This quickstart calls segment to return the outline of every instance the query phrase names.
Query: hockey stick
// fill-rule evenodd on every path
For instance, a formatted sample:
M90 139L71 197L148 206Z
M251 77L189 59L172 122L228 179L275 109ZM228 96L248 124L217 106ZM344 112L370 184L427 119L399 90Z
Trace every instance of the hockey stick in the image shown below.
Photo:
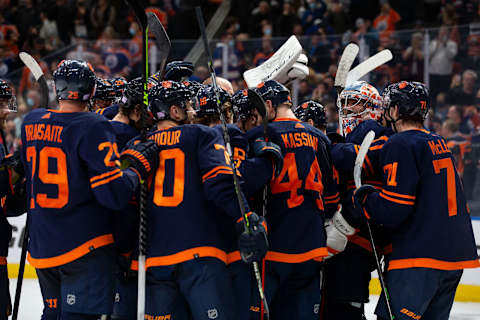
M140 189L140 204L139 239L138 273L137 320L144 320L145 315L146 267L145 269L146 256L147 220L146 213L147 191L147 185L142 182ZM142 141L146 141L147 129L148 88L147 90L149 73L148 64L148 28L149 30L148 20L144 9L137 0L126 0L129 5L134 11L136 18L142 30L142 39L143 89L143 98L142 100L143 108L141 108L141 131L140 135Z
M159 50L160 64L159 71L160 69L160 78L158 79L163 79L166 63L168 57L170 52L171 47L171 43L169 38L163 26L156 15L152 12L148 12L147 14L149 29L155 36L155 42Z
M370 72L374 70L378 67L391 60L394 57L389 49L384 49L361 63L351 70L348 73L346 81L346 86L358 80Z
M40 66L36 60L29 54L25 52L20 52L19 57L33 75L36 80L40 86L41 95L42 99L41 106L47 108L49 100L49 92L47 83L43 72Z
M338 96L341 92L345 87L349 71L359 51L359 46L353 43L349 43L346 47L343 52L338 65L334 83L334 87L336 88ZM342 120L340 107L338 111L339 124L340 136L341 134L343 137Z
M228 133L225 117L221 109L221 105L215 71L213 67L213 61L206 34L204 18L200 7L196 6L195 10L201 33L208 62L208 67L211 75L213 87L216 95L217 108L222 124L223 135L229 158L233 160L232 150ZM230 165L233 175L234 186L245 229L247 233L251 233L248 217L245 211L245 207L243 202L242 195L234 161L230 161ZM269 309L263 292L259 268L257 262L252 262L261 300L264 301L266 319L269 319Z
M17 282L15 293L14 303L12 315L12 320L17 320L22 289L24 272L25 268L26 258L28 243L29 221L27 212L26 222L24 231L22 239L22 246L19 269L18 273ZM22 61L32 73L37 81L39 82L41 91L42 99L42 106L47 107L48 103L48 87L42 70L39 64L32 56L25 52L21 52L19 56Z
M362 167L367 153L372 142L375 136L374 131L369 131L362 142L355 161L354 170L354 177L355 185L357 189L362 185L361 178ZM374 241L373 235L369 221L367 220L366 222L369 238L376 263L377 267L378 275L382 290L384 294L388 313L391 320L395 319L394 318L387 290L384 280L381 267L380 262Z
M269 141L268 128L268 111L265 104L263 98L259 95L254 90L248 89L248 97L250 102L258 112L261 115L265 141ZM265 218L267 214L267 202L268 188L268 184L264 186L263 193L262 214ZM262 281L262 291L265 286L265 259L263 259L262 264L262 275L261 279ZM261 302L261 320L263 320L264 310L266 304L267 304L266 300L262 299Z

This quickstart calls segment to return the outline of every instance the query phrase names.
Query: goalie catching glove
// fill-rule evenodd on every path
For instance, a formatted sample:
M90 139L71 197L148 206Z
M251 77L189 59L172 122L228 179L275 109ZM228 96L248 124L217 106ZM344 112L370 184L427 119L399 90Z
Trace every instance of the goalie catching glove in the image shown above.
M356 230L351 226L347 222L339 211L337 211L332 218L325 221L325 229L327 236L327 245L329 254L328 258L343 251L348 243L348 236L355 234Z
M301 80L306 78L309 74L309 69L307 65L308 63L308 57L302 53L297 59L290 69L286 70L285 69L286 73L281 73L276 77L272 79L277 81L283 84L287 84L295 80Z
M242 216L236 223L237 240L241 258L246 263L259 262L264 258L268 250L267 229L266 223L264 218L259 216L255 212L250 212L248 215L249 228L250 232L246 232Z
M128 146L121 154L120 159L122 164L122 168L128 167L134 170L139 176L140 180L145 180L148 176L151 171L156 169L158 162L158 158L159 148L155 142L151 140L146 141L138 143L137 144Z

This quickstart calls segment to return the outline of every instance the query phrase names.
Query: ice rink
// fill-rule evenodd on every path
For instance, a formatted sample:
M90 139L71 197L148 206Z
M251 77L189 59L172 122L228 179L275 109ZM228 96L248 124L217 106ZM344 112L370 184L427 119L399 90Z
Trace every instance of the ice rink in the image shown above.
M24 279L20 309L18 318L22 320L39 320L42 309L42 299L37 279ZM480 303L472 303L456 302L453 307L450 319L455 320L471 320L476 319L480 320ZM376 319L373 313L378 296L371 296L371 302L366 306L367 318L370 320ZM10 279L10 290L13 300L16 284L16 279Z

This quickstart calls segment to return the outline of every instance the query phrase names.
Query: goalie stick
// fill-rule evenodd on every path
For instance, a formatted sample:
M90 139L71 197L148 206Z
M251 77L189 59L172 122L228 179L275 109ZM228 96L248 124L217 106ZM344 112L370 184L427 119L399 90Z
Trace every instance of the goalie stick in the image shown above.
M362 142L360 147L355 161L354 170L354 179L355 185L357 189L362 186L361 177L362 167L367 153L372 142L375 136L374 131L369 131ZM373 235L369 221L367 219L366 224L370 242L376 263L378 275L382 290L385 296L385 300L389 317L392 320L394 319L387 289L384 280L381 267L380 262L374 241Z
M22 245L19 268L15 293L13 309L12 314L12 320L17 320L21 295L26 259L27 250L29 238L28 239L29 225L28 212L27 214L26 221L24 231L22 237ZM46 108L48 107L48 94L49 96L48 86L43 72L40 66L36 60L29 54L25 52L20 52L19 55L20 58L25 65L30 71L33 75L37 82L39 82L40 86L42 102L41 105ZM2 139L3 137L3 131L2 133Z
M343 52L338 65L334 83L334 87L336 88L338 96L341 92L345 87L349 71L359 51L359 46L353 43L349 43L345 48ZM339 123L339 127L340 135L344 136L343 135L342 122L341 112L339 107L338 113Z
M346 86L358 80L370 72L374 70L378 67L391 60L394 57L389 49L385 49L381 51L370 57L366 60L356 66L356 67L349 71L346 80Z
M200 7L196 6L195 10L204 45L205 52L207 56L208 68L211 75L214 91L216 95L217 109L222 125L223 136L230 161L230 165L233 175L234 187L246 232L250 233L251 232L247 214L246 214L238 179L236 172L236 168L233 160L232 151L225 118L221 109L221 105L215 71L213 67L213 61L207 38L206 34L204 18ZM269 319L269 309L263 291L259 268L257 262L253 262L253 266L260 297L264 304L266 318Z

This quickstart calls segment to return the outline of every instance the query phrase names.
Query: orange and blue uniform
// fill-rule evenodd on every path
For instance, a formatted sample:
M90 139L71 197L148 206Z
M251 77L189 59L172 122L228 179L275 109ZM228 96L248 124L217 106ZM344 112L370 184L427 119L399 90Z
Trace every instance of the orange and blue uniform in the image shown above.
M320 298L319 276L320 262L328 255L324 225L325 214L331 214L337 209L339 198L333 172L329 140L317 129L294 118L278 118L268 125L269 140L280 146L284 157L283 170L271 181L267 201L267 209L268 237L270 248L265 258L266 262L265 289L267 298L271 303L271 317L278 319L307 318L318 317ZM246 133L252 143L258 137L263 136L263 127L257 127Z
M381 151L380 160L383 176L382 191L368 195L364 206L365 212L374 222L381 224L390 230L392 245L392 252L388 260L387 285L391 299L394 315L400 319L408 319L411 314L424 318L446 319L463 269L480 267L480 263L476 250L471 221L461 181L457 173L454 158L443 138L422 129L412 129L395 134L387 141ZM376 313L382 318L387 318L383 303L379 302ZM412 296L406 292L416 292L416 296Z

